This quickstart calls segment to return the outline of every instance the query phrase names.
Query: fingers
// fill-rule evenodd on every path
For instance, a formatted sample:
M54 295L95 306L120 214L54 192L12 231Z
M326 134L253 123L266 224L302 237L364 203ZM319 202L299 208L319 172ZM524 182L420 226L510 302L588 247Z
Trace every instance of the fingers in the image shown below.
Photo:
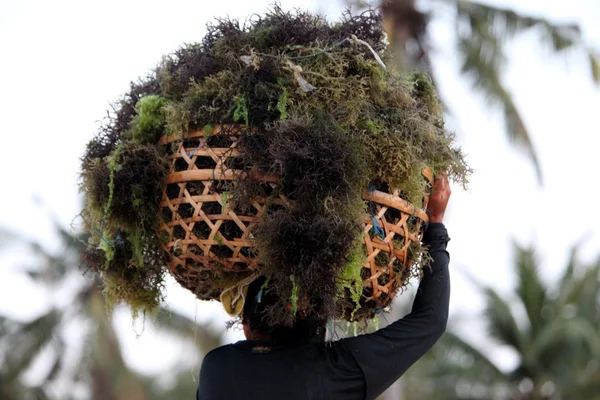
M443 171L441 172L435 176L434 183L433 192L450 192L450 186L448 181L447 172Z
M435 176L433 184L432 192L429 198L429 202L427 206L427 212L429 216L430 222L443 222L444 215L448 202L451 193L447 175L445 172L441 172Z

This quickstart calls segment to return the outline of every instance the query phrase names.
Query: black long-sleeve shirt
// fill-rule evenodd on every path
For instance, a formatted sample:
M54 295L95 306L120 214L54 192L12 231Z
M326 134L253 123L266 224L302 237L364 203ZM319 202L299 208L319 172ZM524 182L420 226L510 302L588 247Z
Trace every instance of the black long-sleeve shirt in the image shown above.
M197 400L273 399L300 400L345 399L374 399L384 391L433 346L445 330L448 314L450 287L448 267L449 255L445 247L449 239L444 224L436 223L429 226L422 241L428 246L433 261L426 267L410 314L375 332L324 344L274 345L268 342L256 341L243 341L220 347L207 354L201 368Z

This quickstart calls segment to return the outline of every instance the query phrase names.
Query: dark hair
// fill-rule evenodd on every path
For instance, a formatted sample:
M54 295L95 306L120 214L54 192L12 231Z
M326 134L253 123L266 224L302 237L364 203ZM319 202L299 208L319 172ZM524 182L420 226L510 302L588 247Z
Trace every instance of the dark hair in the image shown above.
M266 317L266 310L280 304L274 290L269 290L268 285L265 285L266 278L261 276L251 283L248 288L242 316L242 322L249 325L250 330L269 336L273 342L280 344L315 343L322 343L325 339L325 332L326 320L318 319L311 315L301 318L296 319L292 326L278 325L271 325Z

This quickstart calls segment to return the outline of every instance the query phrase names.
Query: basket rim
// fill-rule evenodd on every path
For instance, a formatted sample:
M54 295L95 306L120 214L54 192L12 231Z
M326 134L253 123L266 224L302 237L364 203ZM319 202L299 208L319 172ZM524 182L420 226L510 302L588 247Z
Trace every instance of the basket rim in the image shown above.
M211 127L210 133L205 132L205 127L186 133L184 138L174 134L166 134L160 137L159 144L165 145L179 140L185 139L219 135L223 130L228 129L228 134L236 130L240 131L244 129L244 125L234 124L216 124Z
M253 168L249 171L236 170L230 169L224 170L214 169L204 169L188 170L169 173L167 177L167 184L180 183L189 181L213 179L228 180L234 180L248 173L254 179L270 183L276 183L281 179L278 175ZM371 200L387 206L396 208L410 215L414 215L427 224L429 220L427 213L424 208L418 207L396 195L376 190L364 190L362 194L362 198L367 201ZM237 124L215 124L207 135L204 127L186 134L185 138L194 138L218 135L225 129L242 130L244 126ZM175 135L163 135L160 139L160 144L166 144L183 139ZM423 176L431 183L433 182L433 173L430 167L425 167L422 171Z

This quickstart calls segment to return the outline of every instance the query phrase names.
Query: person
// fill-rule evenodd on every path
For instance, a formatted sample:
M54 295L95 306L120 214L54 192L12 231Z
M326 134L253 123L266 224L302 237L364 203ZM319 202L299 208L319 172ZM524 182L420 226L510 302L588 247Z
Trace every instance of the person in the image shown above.
M382 393L433 346L446 329L450 291L449 270L449 254L446 249L449 238L443 222L444 213L451 193L447 177L442 175L436 178L428 206L429 223L423 237L423 243L428 246L432 261L426 266L409 314L376 332L324 343L325 321L314 320L309 317L297 322L293 327L270 327L261 319L261 312L273 300L261 292L262 280L257 280L249 286L242 318L246 340L217 348L206 355L201 368L196 400L272 399L303 400L338 399L374 399Z

